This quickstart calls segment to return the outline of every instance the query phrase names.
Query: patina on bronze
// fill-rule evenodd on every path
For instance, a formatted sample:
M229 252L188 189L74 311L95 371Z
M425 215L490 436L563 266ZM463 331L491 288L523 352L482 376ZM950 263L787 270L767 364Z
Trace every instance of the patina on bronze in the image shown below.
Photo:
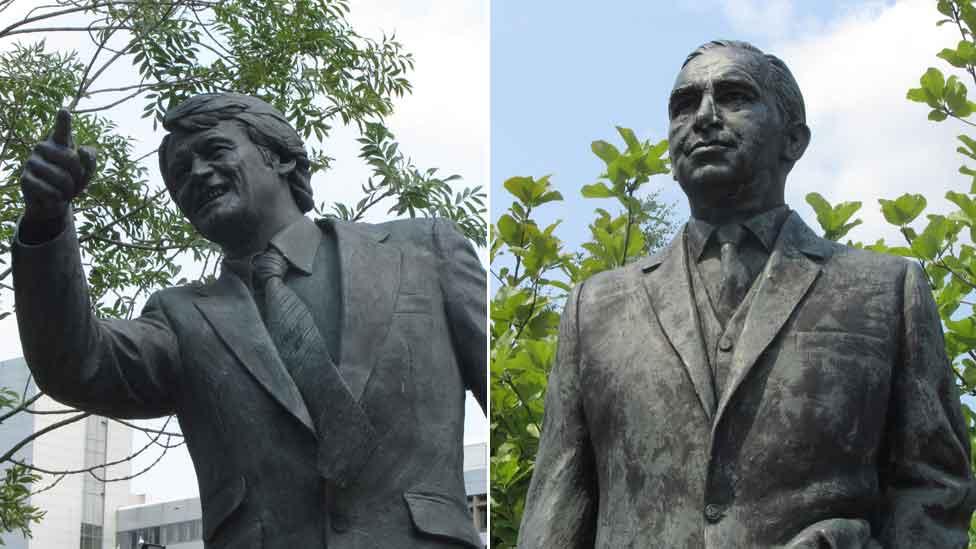
M678 75L670 100L670 152L674 176L688 197L693 217L664 251L626 267L593 276L570 293L562 320L557 361L550 378L542 436L520 531L520 549L744 548L965 548L973 503L968 440L932 294L920 266L903 259L850 248L818 237L783 201L786 177L811 140L799 87L782 61L742 42L709 42L691 54ZM731 295L736 306L722 312Z
M58 401L112 417L141 418L176 413L198 476L203 512L203 532L206 548L417 548L478 547L481 543L465 507L461 445L466 387L486 407L486 295L484 270L470 245L451 223L441 220L403 220L374 225L328 220L316 223L303 216L312 206L308 159L301 139L276 109L255 98L234 94L194 96L167 113L163 126L170 131L159 150L161 171L172 198L196 229L225 252L224 268L216 283L167 288L152 295L139 318L130 321L93 318L69 203L87 183L95 165L92 151L72 147L69 114L60 111L50 140L39 144L25 166L21 187L27 205L12 248L18 322L25 356L39 386Z

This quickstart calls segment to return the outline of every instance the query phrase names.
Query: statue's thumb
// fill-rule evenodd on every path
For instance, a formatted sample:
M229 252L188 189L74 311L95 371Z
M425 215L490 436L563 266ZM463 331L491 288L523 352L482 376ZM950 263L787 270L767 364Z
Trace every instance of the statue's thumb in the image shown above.
M82 179L77 190L78 194L85 188L90 181L96 170L97 162L97 151L95 147L89 146L80 146L77 150L82 169Z

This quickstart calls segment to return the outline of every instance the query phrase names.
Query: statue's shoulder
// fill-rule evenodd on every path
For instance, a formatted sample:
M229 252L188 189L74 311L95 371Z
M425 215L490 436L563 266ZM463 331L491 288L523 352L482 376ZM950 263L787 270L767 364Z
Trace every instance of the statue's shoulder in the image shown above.
M831 249L830 266L835 270L858 273L873 277L902 277L911 261L904 257L824 240Z
M574 293L578 295L580 302L584 304L591 303L598 303L604 306L617 300L631 300L634 292L641 291L641 269L639 264L635 262L613 269L596 273L576 285Z
M448 221L437 218L415 218L399 219L378 223L352 222L331 218L318 219L315 223L325 230L331 227L340 230L352 231L376 241L387 245L417 247L428 249L434 245L435 231L442 230L448 225L453 229L453 225Z

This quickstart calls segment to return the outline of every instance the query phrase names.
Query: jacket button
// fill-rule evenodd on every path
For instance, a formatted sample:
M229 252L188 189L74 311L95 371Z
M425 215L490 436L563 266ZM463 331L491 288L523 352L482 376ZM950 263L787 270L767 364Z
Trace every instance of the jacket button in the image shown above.
M348 517L345 513L337 512L333 512L331 515L331 524L334 531L341 534L347 532L350 527L350 522Z
M715 523L722 519L724 515L724 510L722 506L715 504L709 504L705 506L704 513L706 520L711 523Z
M730 351L733 347L733 343L732 338L726 335L721 337L719 343L719 347L720 351L726 352Z

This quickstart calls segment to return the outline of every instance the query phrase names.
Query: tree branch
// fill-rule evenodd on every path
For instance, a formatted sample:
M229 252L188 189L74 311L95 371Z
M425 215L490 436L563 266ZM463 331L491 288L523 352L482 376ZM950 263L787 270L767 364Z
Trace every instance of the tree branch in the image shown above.
M130 422L116 418L109 418L111 420L136 430L142 431L146 433L151 433L164 435L174 437L183 437L182 433L171 432L163 430L157 430L146 427L139 426Z
M86 32L102 30L131 29L131 27L116 27L108 25L108 26L73 27L40 27L15 30L9 32L4 36L10 36L18 34L41 33L72 32Z
M25 410L32 404L38 400L44 393L38 392L37 394L29 399L24 401L18 406L12 409L8 412L0 416L0 424L20 412Z
M47 433L69 424L76 422L91 415L91 413L85 412L55 423L33 433L16 444L0 456L0 462L8 461L12 461L16 463L16 461L11 459L14 454L20 449L32 441Z
M91 84L88 80L88 76L97 59L108 41L114 33L114 30L106 34L104 38L97 46L97 48L79 80L79 86L73 99L68 108L69 111L75 108L83 95L86 89Z
M141 94L147 90L137 90L134 92L129 94L122 98L102 106L82 109L74 109L72 106L72 113L76 114L91 113L109 109L119 105Z

